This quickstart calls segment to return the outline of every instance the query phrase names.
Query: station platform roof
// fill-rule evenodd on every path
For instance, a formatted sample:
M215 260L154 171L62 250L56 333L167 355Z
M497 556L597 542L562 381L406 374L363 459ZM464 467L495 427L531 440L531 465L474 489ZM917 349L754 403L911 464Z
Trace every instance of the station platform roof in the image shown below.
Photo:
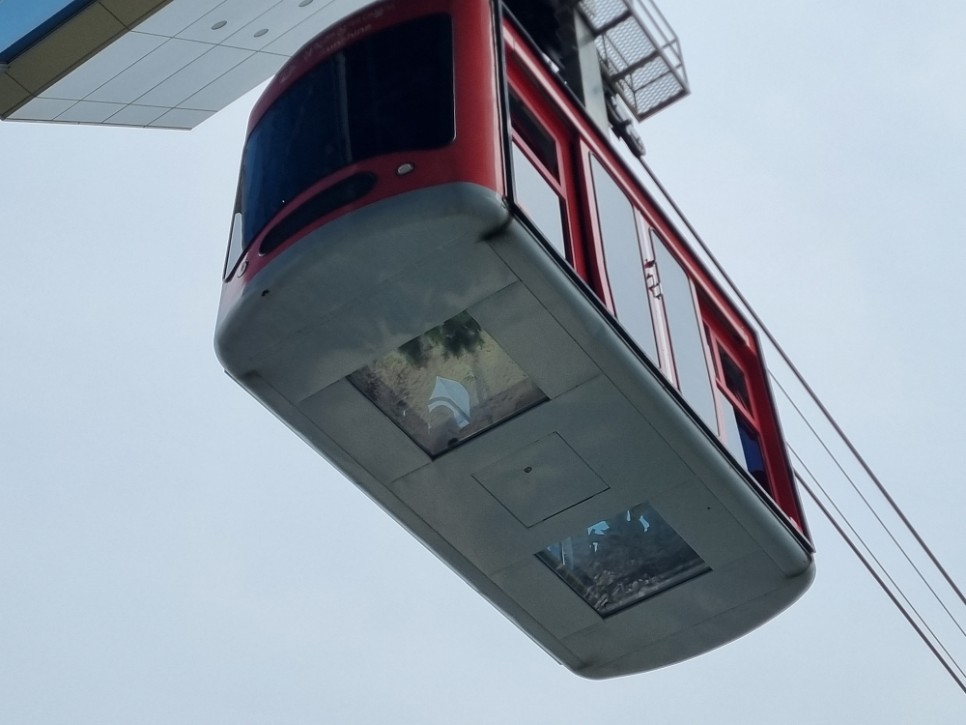
M360 0L8 0L0 4L0 119L187 129L197 125L274 74L305 43L332 22L364 3Z

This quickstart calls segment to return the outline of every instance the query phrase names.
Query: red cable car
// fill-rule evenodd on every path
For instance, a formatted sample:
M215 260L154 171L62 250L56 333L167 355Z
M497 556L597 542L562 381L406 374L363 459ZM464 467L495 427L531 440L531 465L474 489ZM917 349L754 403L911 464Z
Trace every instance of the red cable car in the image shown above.
M316 37L279 72L253 110L243 158L216 334L216 349L227 372L561 663L585 677L604 678L653 669L705 652L760 626L802 594L814 573L811 548L754 331L715 283L544 52L501 6L488 0L386 0L356 13Z

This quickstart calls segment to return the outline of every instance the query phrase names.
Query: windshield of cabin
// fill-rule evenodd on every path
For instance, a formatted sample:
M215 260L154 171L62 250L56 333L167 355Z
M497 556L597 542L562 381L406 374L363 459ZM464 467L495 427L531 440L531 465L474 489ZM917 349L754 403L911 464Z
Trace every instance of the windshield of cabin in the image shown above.
M455 136L452 23L446 14L434 14L416 19L376 32L328 57L299 78L269 107L248 138L243 156L239 202L244 224L238 256L278 213L313 184L354 163L396 152L439 148L451 142ZM229 271L238 259L229 259Z

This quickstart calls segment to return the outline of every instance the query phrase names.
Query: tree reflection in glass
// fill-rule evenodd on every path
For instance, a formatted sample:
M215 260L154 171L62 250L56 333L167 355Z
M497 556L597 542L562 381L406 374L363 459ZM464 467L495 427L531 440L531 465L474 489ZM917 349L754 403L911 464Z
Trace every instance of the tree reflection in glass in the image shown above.
M462 312L348 376L348 380L430 455L438 455L465 440L545 400L546 396L471 315Z
M707 565L672 527L649 504L641 504L607 519L589 525L584 532L550 545L536 555L602 616L607 616L710 570Z

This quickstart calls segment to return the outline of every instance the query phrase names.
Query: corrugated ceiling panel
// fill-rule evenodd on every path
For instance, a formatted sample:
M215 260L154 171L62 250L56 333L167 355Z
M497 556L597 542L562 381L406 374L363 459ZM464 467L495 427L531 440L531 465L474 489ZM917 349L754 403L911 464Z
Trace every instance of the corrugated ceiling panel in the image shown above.
M154 34L166 37L173 37L190 26L210 10L221 4L224 0L175 0L138 25L135 29L139 32Z
M147 126L169 111L170 109L166 107L158 107L138 105L131 104L124 107L119 111L107 119L106 123L113 124L142 127Z
M265 0L228 0L205 15L186 29L180 32L177 37L185 39L213 43L224 43L228 37L271 9ZM272 7L277 3L271 3Z
M80 101L55 118L58 121L72 123L102 123L111 116L124 108L124 104L106 103L100 103L88 101Z
M302 22L309 18L326 4L323 0L315 0L313 4L302 6L302 0L284 0L272 8L229 36L224 42L227 45L259 50L274 42Z
M7 91L2 111L14 119L190 128L270 77L296 51L325 26L364 4L364 0L172 0L139 24L116 37L114 41L45 89L42 74L54 78L70 65L44 70L55 60L47 52L35 63L26 63L22 69L10 67L7 86L18 79L15 72L39 77L24 87L28 93L34 87L36 95L13 113L9 112L22 97ZM115 33L116 28L87 28L92 23L116 19L95 2L88 13L68 21L61 35L89 37L94 31ZM137 19L152 11L163 0L137 0L127 15Z
M10 115L11 119L22 120L52 120L75 104L77 100L35 98Z
M241 49L215 46L192 63L179 71L137 99L138 104L173 107L181 106L185 100L197 93L252 55L251 51Z
M87 97L90 100L108 102L131 103L193 61L210 49L210 45L175 39L167 41L154 51L126 69Z
M219 110L238 98L275 73L287 59L286 57L264 53L256 53L230 71L184 102L182 106L188 108L209 109L213 111Z
M211 111L206 111L182 109L172 109L148 125L151 127L172 128L179 128L183 129L192 128L199 124L211 116L215 112Z
M125 69L142 59L165 42L165 38L137 33L128 33L121 37L42 93L44 98L82 99L115 77Z

